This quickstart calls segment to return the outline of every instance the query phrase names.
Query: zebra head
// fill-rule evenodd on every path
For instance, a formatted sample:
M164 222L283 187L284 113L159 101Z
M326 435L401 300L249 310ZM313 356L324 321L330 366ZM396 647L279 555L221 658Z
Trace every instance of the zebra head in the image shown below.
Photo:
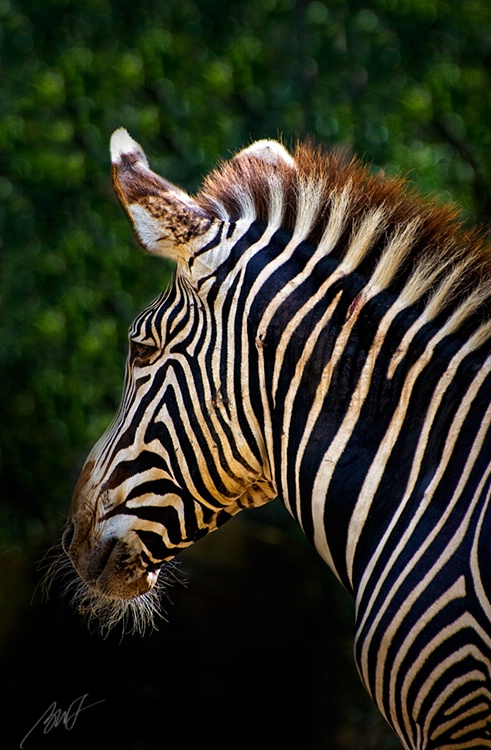
M114 133L111 143L113 182L117 195L145 251L175 260L177 267L171 287L137 317L130 330L124 391L118 415L89 455L76 486L62 542L64 550L78 576L76 600L82 610L100 616L109 610L111 621L126 613L126 602L148 609L148 594L169 569L169 562L178 552L220 526L241 509L266 502L276 494L270 476L261 427L261 399L252 398L258 389L248 352L248 334L235 312L241 275L241 259L237 249L246 235L250 245L251 219L232 220L191 197L151 171L141 148L122 128ZM292 158L275 142L259 142L234 158L250 169L256 159L267 160L274 169L292 169Z

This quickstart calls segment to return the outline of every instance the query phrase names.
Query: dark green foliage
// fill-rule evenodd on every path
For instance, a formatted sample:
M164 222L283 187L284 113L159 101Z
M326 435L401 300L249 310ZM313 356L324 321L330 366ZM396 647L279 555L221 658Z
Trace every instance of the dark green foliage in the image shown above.
M145 303L158 294L168 277L169 266L136 252L126 221L110 189L108 143L111 132L122 124L144 146L155 169L191 191L216 160L258 137L283 135L288 143L298 135L354 150L380 168L410 174L423 190L461 201L468 219L488 223L491 217L490 134L491 110L491 4L485 0L389 0L363 1L252 0L246 3L217 0L140 0L133 4L103 0L0 0L1 83L0 100L0 177L1 285L0 352L2 383L0 394L2 493L0 507L0 541L11 541L61 524L76 473L90 445L99 436L117 407L122 382L127 323Z

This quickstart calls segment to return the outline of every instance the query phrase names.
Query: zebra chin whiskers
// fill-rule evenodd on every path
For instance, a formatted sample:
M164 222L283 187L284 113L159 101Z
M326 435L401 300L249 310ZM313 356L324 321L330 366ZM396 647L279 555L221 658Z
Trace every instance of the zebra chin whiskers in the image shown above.
M177 582L186 583L178 574L178 561L169 561L161 570L156 583L149 591L139 596L129 599L115 599L105 595L91 588L75 575L64 591L71 596L71 604L86 623L90 630L105 638L118 626L121 630L121 637L127 634L136 634L143 636L150 632L158 629L157 623L162 620L167 621L167 612L163 605L164 597L171 603L169 588Z
M161 594L167 595L165 584L158 582L154 588L144 594L129 600L110 598L92 589L79 579L67 593L71 593L71 604L86 623L89 630L105 639L118 625L121 629L121 636L128 634L137 634L143 636L152 631L158 629L157 624L159 620L166 620L166 613L162 605Z
M180 561L172 560L164 563L154 586L145 593L130 599L120 599L109 597L86 584L78 575L71 562L62 549L61 542L57 542L46 553L39 566L47 568L41 583L44 596L47 600L55 581L59 583L61 590L61 595L69 597L71 605L83 619L91 632L105 638L117 627L121 630L121 636L137 634L143 636L158 629L158 622L162 620L168 622L167 611L163 605L164 598L172 605L169 588L178 583L186 586L186 580L179 571Z
M42 591L42 596L45 601L49 601L51 590L56 579L58 581L73 577L74 570L62 547L61 539L57 539L46 551L37 565L37 571L44 572L34 591L33 597L38 589Z

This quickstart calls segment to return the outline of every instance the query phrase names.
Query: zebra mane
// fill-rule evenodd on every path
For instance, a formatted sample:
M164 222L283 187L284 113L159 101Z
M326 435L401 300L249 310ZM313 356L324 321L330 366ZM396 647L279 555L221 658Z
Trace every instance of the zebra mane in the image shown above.
M358 159L346 160L341 154L322 150L307 143L297 145L290 159L263 159L250 147L227 162L222 163L209 175L195 200L214 217L230 221L248 219L278 226L316 247L320 245L350 271L356 271L371 281L371 285L402 295L404 303L423 308L429 320L437 318L452 319L451 332L464 326L467 331L479 331L479 345L491 336L491 254L483 235L476 230L466 228L458 218L458 209L420 196L410 189L404 180L371 173Z

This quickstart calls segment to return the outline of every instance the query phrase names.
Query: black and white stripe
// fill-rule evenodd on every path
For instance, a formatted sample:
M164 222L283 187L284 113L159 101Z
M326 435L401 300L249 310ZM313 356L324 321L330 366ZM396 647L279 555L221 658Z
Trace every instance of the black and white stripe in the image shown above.
M171 288L140 315L131 327L125 391L119 415L89 458L94 465L91 482L103 488L105 517L130 516L147 562L158 565L244 508L266 502L277 494L344 586L355 595L357 611L355 657L362 681L406 748L413 750L491 747L491 353L491 273L481 246L437 209L403 194L399 186L369 177L359 165L344 166L306 148L292 157L278 144L264 142L251 146L211 176L195 202L151 172L138 144L120 133L113 148L116 190L142 244L151 252L175 257L179 265Z

